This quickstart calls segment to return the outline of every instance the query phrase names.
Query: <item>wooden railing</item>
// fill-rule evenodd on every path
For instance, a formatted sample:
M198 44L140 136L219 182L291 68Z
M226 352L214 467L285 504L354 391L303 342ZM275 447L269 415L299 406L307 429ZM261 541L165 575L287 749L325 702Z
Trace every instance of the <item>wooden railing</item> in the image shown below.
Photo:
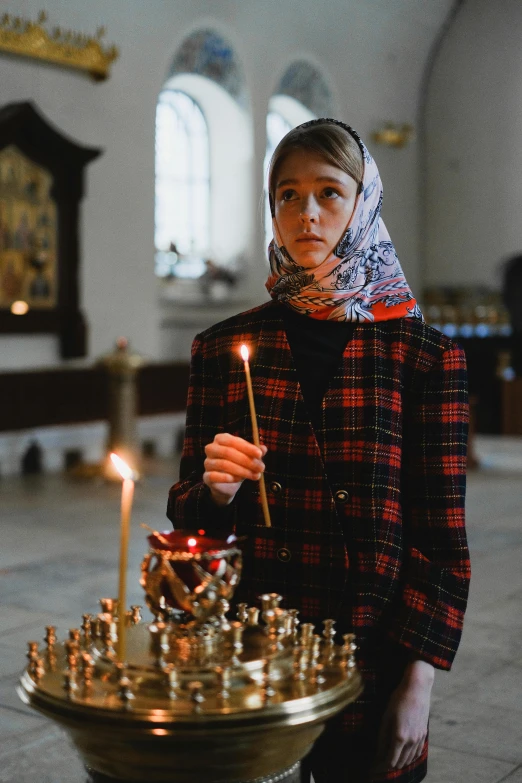
M0 432L19 430L36 427L102 420L107 418L107 375L101 367L0 373ZM144 366L139 372L138 383L139 415L149 415L181 411L185 409L190 367L187 363L155 363Z

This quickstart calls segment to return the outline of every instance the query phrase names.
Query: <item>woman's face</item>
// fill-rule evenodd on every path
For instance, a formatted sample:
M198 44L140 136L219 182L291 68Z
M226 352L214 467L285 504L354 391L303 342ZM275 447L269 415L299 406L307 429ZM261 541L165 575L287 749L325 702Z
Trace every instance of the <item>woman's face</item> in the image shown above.
M295 262L305 268L311 269L321 264L337 244L348 224L355 208L358 186L354 179L340 168L327 162L321 155L305 150L293 150L283 160L278 170L274 196L275 216L283 244Z

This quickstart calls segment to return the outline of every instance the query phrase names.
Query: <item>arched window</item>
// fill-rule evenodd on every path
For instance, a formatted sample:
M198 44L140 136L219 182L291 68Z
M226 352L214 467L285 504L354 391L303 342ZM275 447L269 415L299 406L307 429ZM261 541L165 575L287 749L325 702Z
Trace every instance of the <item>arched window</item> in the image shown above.
M265 235L265 249L267 249L273 235L272 228L272 222L268 194L268 171L271 159L276 147L284 136L293 128L302 123L315 118L317 116L300 102L286 95L276 94L270 99L266 122L267 142L264 161L265 203L264 217Z
M291 123L277 111L273 110L269 110L267 117L267 143L264 164L264 182L266 183L264 224L265 226L265 250L272 239L272 219L268 194L268 170L272 156L279 142L292 128Z
M174 266L178 277L184 276L184 266L187 276L196 277L204 271L204 258L209 254L210 240L210 153L208 129L204 115L197 103L188 95L180 90L164 89L160 94L156 110L155 187L155 227L156 273L162 277L172 274Z
M159 275L197 279L209 268L208 261L232 274L239 269L250 246L254 227L251 186L253 162L253 140L248 95L242 69L230 43L213 30L201 29L193 32L181 43L169 67L157 106L156 159L156 270ZM190 285L176 286L175 279L162 287L170 299L176 287L178 292L190 290ZM168 251L172 244L178 250L182 260L176 260L176 253Z
M305 61L296 61L287 68L269 102L267 118L267 144L264 165L265 199L265 248L272 240L272 223L267 188L268 170L271 158L278 143L289 130L303 123L316 118L332 116L332 98L329 88L319 70L312 64Z

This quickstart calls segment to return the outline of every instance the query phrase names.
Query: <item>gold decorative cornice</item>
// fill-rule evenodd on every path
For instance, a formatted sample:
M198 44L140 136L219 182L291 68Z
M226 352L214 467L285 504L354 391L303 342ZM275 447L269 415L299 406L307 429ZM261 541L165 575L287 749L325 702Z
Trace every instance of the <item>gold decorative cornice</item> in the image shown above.
M64 66L86 71L97 81L105 80L109 74L109 66L119 55L118 49L113 45L107 48L102 47L101 40L105 33L105 27L99 27L95 38L56 27L50 34L42 25L47 19L47 14L43 11L39 14L37 22L33 22L6 14L0 19L0 52L41 60Z
M394 125L393 123L387 123L384 127L376 131L372 135L372 140L376 143L391 147L401 148L407 145L414 137L414 129L412 125L404 124L401 126Z

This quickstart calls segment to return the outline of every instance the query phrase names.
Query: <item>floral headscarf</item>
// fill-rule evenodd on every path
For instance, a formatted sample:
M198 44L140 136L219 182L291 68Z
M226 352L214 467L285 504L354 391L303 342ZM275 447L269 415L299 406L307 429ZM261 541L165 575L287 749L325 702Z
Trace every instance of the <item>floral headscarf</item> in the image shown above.
M407 317L423 318L420 310L406 281L394 247L380 215L383 195L381 179L376 164L357 133L350 127L337 120L323 118L304 123L299 128L306 128L316 124L333 123L343 127L356 141L362 153L364 168L363 180L350 221L336 246L319 266L307 270L294 261L282 243L275 216L273 220L274 238L268 248L271 271L265 286L272 297L302 314L320 320L371 322Z

